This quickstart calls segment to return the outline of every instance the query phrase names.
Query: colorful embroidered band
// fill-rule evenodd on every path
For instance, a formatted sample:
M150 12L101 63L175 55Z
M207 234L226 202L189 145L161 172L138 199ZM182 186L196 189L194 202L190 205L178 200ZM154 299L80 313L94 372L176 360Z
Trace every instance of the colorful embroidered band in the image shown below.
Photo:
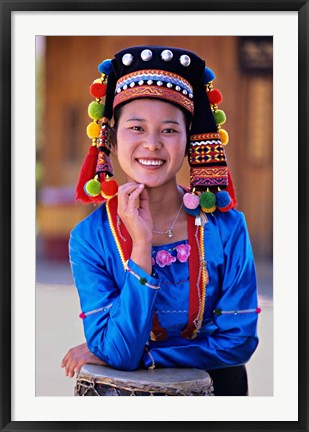
M113 106L113 109L120 104L136 98L151 97L163 99L181 106L192 114L194 113L193 92L192 87L188 81L177 75L166 71L156 70L142 70L124 76L117 81Z
M190 137L189 164L190 162L190 184L191 188L201 189L205 189L205 187L226 187L228 184L228 172L225 152L221 142L219 133L211 133L207 134L194 135Z

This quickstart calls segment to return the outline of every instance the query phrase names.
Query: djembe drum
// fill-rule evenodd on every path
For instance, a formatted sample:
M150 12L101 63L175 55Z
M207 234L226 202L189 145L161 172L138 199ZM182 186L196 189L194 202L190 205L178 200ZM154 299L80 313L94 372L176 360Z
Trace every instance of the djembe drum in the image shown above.
M81 369L76 378L76 385L74 391L75 396L214 396L212 381L208 373L205 371L197 369L187 369L169 368L148 370L124 371L116 370L108 367L89 364L85 364Z

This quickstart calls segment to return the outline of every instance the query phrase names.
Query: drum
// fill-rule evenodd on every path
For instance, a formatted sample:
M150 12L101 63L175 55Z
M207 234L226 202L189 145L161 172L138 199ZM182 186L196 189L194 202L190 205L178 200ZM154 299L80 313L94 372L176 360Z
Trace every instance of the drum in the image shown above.
M186 369L166 368L149 370L121 371L108 367L89 364L85 364L81 369L76 378L76 385L74 391L74 396L214 396L213 391L212 380L207 372L199 369Z

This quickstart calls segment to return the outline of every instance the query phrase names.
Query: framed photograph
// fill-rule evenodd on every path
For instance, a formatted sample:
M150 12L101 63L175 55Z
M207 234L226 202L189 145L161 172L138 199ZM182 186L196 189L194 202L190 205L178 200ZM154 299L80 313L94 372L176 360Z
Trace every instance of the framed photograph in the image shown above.
M144 2L90 2L24 1L16 2L1 0L2 114L1 173L1 356L1 430L104 430L210 430L308 430L308 298L307 294L308 230L307 224L308 162L306 147L308 140L308 1L211 1L176 3ZM72 296L73 283L65 266L53 265L53 254L66 256L65 229L73 223L72 214L82 217L79 207L67 207L66 200L72 190L61 187L52 179L46 188L41 188L39 181L41 170L48 176L51 171L56 178L57 166L51 152L45 157L43 167L38 164L38 144L41 132L54 151L61 151L58 135L70 143L72 129L84 128L84 121L75 106L81 98L78 77L88 72L81 68L79 76L78 61L91 63L92 71L102 56L101 38L113 40L114 46L141 44L144 38L149 43L176 46L185 40L193 46L209 42L210 59L216 56L218 65L226 65L232 57L229 47L239 54L239 69L248 93L247 106L240 111L236 101L230 103L231 123L248 122L248 144L244 150L249 169L261 173L260 186L267 176L270 187L263 196L258 193L258 184L252 188L259 203L259 214L248 205L249 227L271 233L264 241L258 254L270 254L272 263L270 276L274 300L264 332L269 341L267 367L253 368L253 386L266 381L269 386L248 397L180 398L105 398L103 405L99 399L74 397L74 379L60 378L62 354L83 336L82 324L78 320L79 307L77 297ZM51 255L47 265L55 283L44 287L40 280L39 250L45 247ZM67 178L75 175L73 160L78 159L76 145L64 147L63 162ZM262 82L263 94L271 102L249 107L250 96L259 91L259 79L251 87L247 85L256 76L270 77ZM43 117L39 108L42 85L52 87L44 103L51 117ZM267 138L271 144L265 151L257 137L263 129L274 132ZM272 207L272 226L266 226L269 221L263 213L263 206ZM40 65L39 59L48 44L50 61ZM71 99L53 97L57 94L74 93L76 88L77 92ZM221 82L228 95L232 84L222 78ZM39 81L40 67L45 68L45 80ZM47 235L38 243L38 231ZM48 233L58 233L52 243ZM73 75L78 76L73 86L69 86ZM249 194L240 176L243 193ZM237 166L238 161L231 156L232 165ZM56 375L49 368L60 367ZM238 139L236 127L231 135ZM70 56L75 49L75 64ZM234 71L231 65L224 70ZM241 112L248 115L239 119Z

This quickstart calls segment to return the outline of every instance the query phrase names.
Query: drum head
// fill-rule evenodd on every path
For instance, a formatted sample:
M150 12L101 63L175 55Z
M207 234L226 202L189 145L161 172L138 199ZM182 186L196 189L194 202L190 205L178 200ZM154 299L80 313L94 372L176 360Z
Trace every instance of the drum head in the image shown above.
M104 387L108 386L112 389L119 390L118 393L126 394L131 395L181 395L185 396L192 395L212 395L212 381L208 373L203 370L187 368L167 368L148 370L122 371L103 366L87 364L82 367L77 377L77 384L83 382L84 384L88 382L91 387Z

